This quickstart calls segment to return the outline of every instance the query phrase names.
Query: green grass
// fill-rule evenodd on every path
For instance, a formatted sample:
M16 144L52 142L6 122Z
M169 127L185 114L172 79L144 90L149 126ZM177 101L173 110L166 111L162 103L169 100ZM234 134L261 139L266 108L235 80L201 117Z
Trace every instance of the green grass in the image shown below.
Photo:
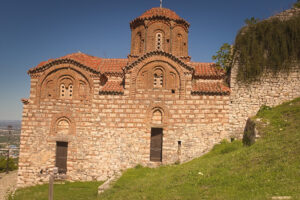
M185 164L165 166L153 169L137 166L136 168L127 170L119 180L114 184L112 188L106 191L97 198L95 194L96 190L79 189L73 192L68 199L81 199L76 197L77 193L85 193L85 199L112 200L134 200L138 199L155 200L177 200L181 199L190 200L204 199L223 200L261 200L270 199L274 196L292 196L293 199L300 199L300 107L300 98L271 109L261 109L255 119L259 118L258 129L262 133L263 137L250 147L243 146L242 141L235 141L231 143L224 141L214 147L212 151L201 157ZM41 189L36 188L36 192L27 192L28 196L24 196L17 199L36 199L31 195L37 195ZM17 197L24 192L33 189L29 188L17 191L16 195ZM56 197L56 199L65 199Z
M54 184L54 200L92 200L97 199L97 195L98 187L103 183L101 182L67 182L64 184ZM45 185L40 185L17 190L14 196L14 198L10 198L10 199L19 200L48 200L48 184L43 184Z

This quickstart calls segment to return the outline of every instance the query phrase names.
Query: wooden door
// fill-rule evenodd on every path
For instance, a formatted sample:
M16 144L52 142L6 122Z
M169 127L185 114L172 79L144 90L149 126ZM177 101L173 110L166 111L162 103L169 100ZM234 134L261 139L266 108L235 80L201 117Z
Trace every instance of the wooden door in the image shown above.
M162 162L162 149L163 129L161 128L151 128L151 135L150 152L150 161Z
M58 173L66 173L67 171L67 158L68 146L68 142L57 142L56 145L56 166L58 169Z

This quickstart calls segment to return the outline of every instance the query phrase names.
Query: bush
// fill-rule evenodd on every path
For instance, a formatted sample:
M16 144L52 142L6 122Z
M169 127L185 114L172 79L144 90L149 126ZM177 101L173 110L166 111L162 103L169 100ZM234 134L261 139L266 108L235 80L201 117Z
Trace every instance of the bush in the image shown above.
M296 0L298 1L292 6L295 8L300 8L300 0Z
M260 117L264 112L272 109L270 106L262 105L257 113L257 116Z
M300 15L296 15L288 20L282 21L278 19L266 20L256 23L251 24L241 29L235 40L234 51L234 57L238 59L240 66L238 70L238 81L249 82L257 80L264 71L269 70L275 73L281 71L287 71L296 65L296 63L300 61L300 47L299 49L300 39L299 35L300 31Z
M4 157L0 157L0 172L5 172L6 170L7 163L7 159ZM8 166L9 171L12 171L17 169L17 165L14 159L10 158L9 157Z
M238 150L241 146L239 141L228 142L225 138L224 140L222 140L220 144L216 144L213 148L213 151L215 155L225 154Z

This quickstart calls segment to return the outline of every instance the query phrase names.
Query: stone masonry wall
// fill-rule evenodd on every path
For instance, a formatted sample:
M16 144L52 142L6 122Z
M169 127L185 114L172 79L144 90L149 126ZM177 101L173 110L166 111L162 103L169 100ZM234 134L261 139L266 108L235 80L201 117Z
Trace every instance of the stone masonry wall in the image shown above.
M171 98L169 93L151 98L148 93L137 98L130 96L129 91L125 90L124 95L99 95L100 85L100 78L96 76L86 75L86 77L92 77L92 99L63 99L50 97L43 99L39 91L40 77L32 77L30 97L28 103L24 105L23 114L20 153L18 186L21 187L48 182L49 174L55 166L56 141L68 141L67 180L79 180L83 181L98 180L104 180L121 171L139 164L152 167L164 164L171 164L178 161L184 162L200 156L209 151L215 144L228 137L229 125L229 96L199 95L191 95L191 91L186 91L184 98ZM150 162L151 127L159 127L163 129L162 162ZM155 124L152 120L153 108L160 108L163 112L161 124ZM60 131L65 127L69 123L68 131ZM177 144L181 140L181 147ZM76 92L74 85L74 97Z
M236 65L232 68L231 77L230 114L231 133L233 137L234 136L241 137L248 117L254 116L262 105L275 106L298 97L300 97L300 67L296 67L288 73L282 72L275 74L269 71L264 73L259 80L250 84L241 83L237 81L237 73L238 65Z
M248 117L254 116L262 105L275 106L300 96L300 66L296 67L288 73L281 72L277 74L273 74L272 72L268 71L264 73L259 80L250 84L237 83L237 71L239 66L240 65L236 63L232 69L231 76L230 117L231 131L231 135L240 137L244 129L245 124ZM284 21L289 19L300 14L300 8L291 8L268 18L267 20L278 19Z

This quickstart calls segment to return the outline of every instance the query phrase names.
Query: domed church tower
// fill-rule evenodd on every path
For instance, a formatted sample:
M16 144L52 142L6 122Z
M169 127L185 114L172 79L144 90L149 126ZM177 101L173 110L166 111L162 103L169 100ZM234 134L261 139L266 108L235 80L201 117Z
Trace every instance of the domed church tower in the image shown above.
M130 22L131 34L131 52L128 57L133 60L149 52L156 51L161 51L169 53L173 55L186 61L190 60L188 53L188 32L190 24L186 21L180 17L173 11L169 9L159 7L157 8L153 8L149 10L144 13L139 17Z

